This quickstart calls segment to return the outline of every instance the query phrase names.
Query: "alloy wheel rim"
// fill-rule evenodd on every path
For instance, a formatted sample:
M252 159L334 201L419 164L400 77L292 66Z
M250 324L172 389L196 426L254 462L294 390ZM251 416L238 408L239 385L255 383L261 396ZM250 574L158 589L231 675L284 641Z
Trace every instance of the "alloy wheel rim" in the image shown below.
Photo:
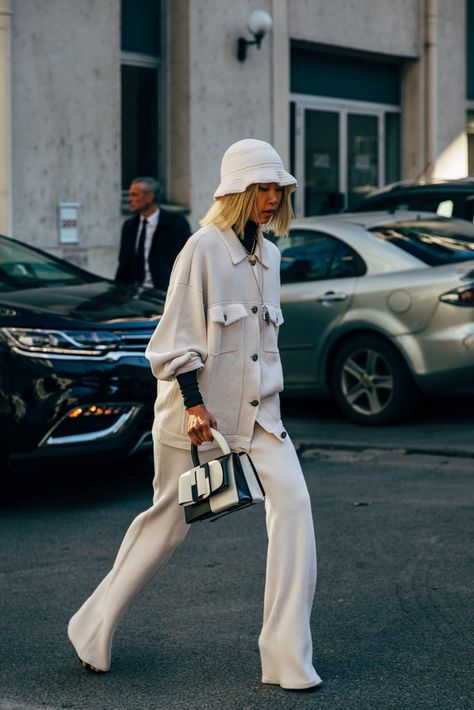
M347 404L356 412L368 416L372 416L382 413L389 405L392 399L394 391L394 378L392 370L387 360L377 351L367 348L361 348L352 352L343 365L341 376L341 389Z

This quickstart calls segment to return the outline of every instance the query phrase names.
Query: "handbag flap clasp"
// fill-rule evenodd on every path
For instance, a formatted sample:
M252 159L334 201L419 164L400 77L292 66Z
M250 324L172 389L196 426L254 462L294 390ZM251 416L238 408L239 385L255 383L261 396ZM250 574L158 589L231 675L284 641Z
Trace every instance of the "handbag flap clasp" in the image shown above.
M228 484L228 477L220 460L213 460L208 463L202 464L181 475L179 479L179 505L188 505L205 499L220 490L223 490Z

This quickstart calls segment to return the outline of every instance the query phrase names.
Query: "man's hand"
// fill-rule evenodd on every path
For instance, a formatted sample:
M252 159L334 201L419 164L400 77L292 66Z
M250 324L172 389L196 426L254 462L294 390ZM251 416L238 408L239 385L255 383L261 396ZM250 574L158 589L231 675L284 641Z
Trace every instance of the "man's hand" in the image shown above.
M213 437L210 428L217 429L217 422L214 416L208 412L204 404L200 404L189 408L187 410L189 416L187 433L193 443L197 446L205 442L209 442L213 441Z

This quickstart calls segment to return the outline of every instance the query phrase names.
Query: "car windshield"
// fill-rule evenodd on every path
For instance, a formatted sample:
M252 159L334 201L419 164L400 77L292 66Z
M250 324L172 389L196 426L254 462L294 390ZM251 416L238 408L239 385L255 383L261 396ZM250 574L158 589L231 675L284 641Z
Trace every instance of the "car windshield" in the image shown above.
M89 283L97 280L98 278L62 260L27 246L6 238L0 238L0 291L6 291L42 287L50 287L62 285L75 285Z
M371 232L382 240L388 241L408 253L414 256L426 264L432 266L442 265L474 259L474 226L466 221L445 219L447 220L419 220L394 224L388 224L371 228Z

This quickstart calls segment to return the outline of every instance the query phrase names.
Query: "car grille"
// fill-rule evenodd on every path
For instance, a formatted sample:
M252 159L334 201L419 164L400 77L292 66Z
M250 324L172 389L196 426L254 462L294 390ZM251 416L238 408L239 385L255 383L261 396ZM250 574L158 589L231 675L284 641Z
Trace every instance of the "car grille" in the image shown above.
M139 352L144 352L153 333L153 330L149 330L145 331L114 331L121 339L120 351Z

